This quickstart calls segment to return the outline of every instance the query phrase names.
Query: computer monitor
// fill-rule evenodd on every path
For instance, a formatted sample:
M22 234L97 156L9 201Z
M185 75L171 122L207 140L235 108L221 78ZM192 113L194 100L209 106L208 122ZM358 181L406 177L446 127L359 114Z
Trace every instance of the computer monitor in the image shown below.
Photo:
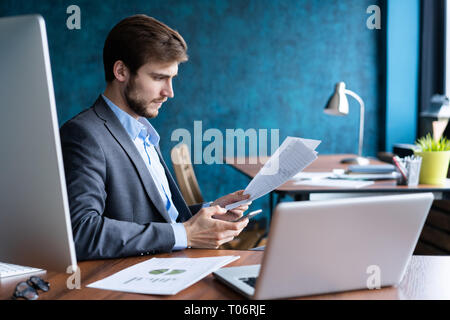
M44 19L38 15L0 18L0 102L0 144L1 148L0 167L0 262L17 264L50 270L66 272L68 267L76 268L76 257L73 241L58 124L46 31Z

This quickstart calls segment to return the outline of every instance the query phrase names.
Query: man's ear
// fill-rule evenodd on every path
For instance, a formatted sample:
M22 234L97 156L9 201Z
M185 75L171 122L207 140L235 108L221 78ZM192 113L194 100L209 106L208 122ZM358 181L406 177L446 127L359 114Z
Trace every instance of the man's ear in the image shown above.
M128 80L129 76L129 70L125 64L120 60L118 60L114 63L113 68L113 72L116 79L120 82L124 82Z

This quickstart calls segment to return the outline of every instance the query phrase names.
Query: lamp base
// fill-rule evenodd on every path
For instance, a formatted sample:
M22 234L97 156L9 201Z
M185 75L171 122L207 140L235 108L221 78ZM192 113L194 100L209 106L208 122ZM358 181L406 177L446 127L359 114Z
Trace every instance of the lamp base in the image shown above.
M345 158L341 160L341 163L348 164L369 165L368 164L370 163L369 159L362 157L358 157L354 158Z

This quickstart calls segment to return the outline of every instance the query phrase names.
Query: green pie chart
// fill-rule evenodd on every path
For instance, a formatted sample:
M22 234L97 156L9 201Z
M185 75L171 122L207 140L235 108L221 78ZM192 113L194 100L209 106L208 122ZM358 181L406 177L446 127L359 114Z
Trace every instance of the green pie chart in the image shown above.
M168 271L170 269L157 269L149 271L150 274L157 275L162 274Z

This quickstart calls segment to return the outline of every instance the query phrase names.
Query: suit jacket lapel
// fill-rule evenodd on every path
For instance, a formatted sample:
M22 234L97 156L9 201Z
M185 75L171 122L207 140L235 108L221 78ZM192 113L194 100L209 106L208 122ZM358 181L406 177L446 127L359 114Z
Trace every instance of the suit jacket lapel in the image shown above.
M170 223L171 221L170 217L160 196L157 188L145 164L131 139L111 109L107 105L101 96L100 96L94 104L94 109L99 117L105 121L105 125L110 132L128 155L133 163L138 173L146 191L149 197L157 209L166 221Z

